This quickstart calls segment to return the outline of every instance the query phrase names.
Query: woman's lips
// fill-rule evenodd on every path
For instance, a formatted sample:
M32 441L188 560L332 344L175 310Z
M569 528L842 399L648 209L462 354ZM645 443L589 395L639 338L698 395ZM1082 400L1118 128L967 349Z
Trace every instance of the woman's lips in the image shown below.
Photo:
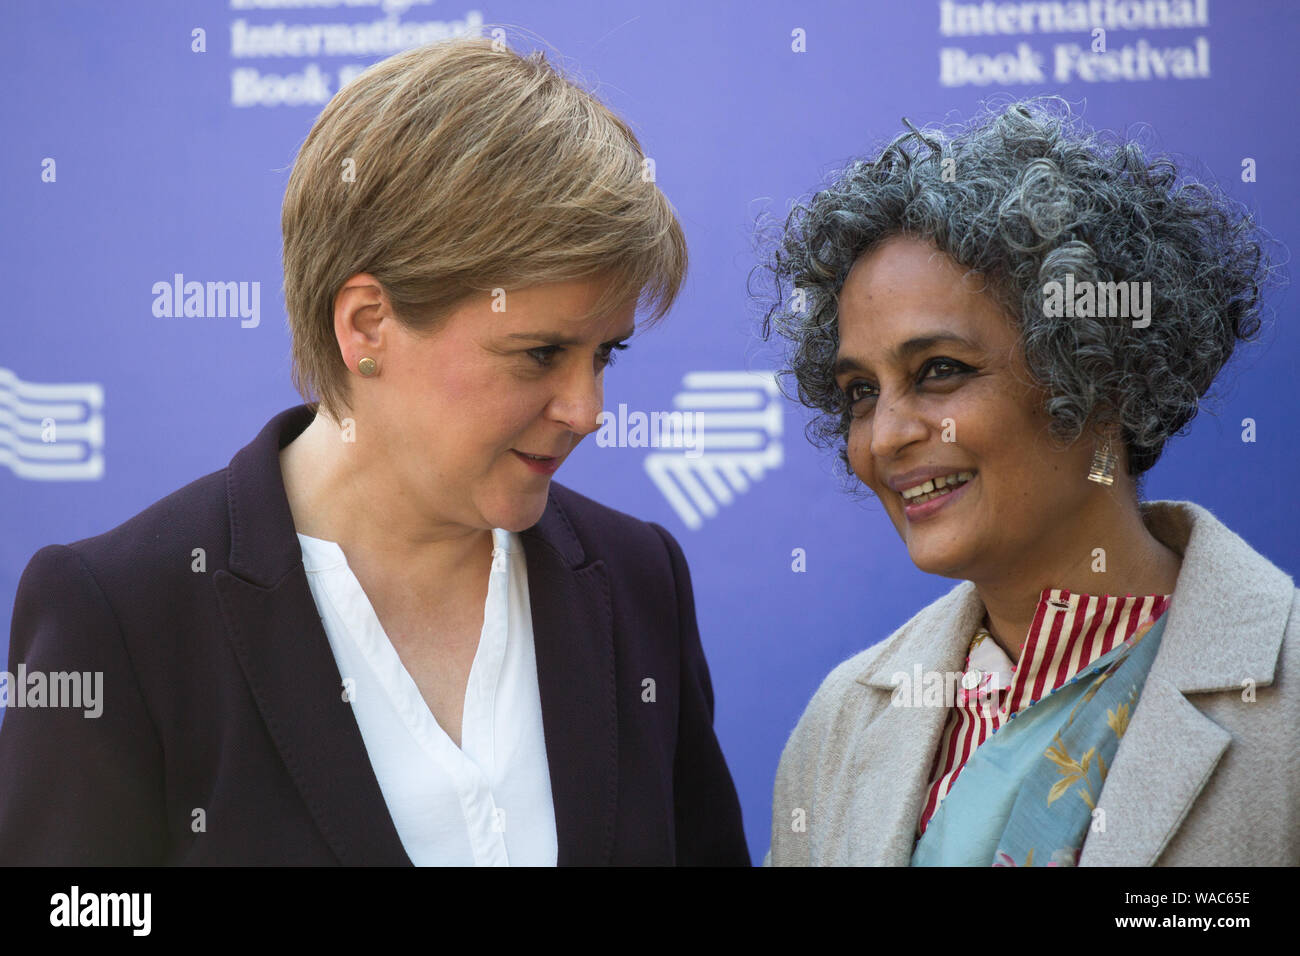
M536 474L553 475L562 462L562 458L554 457L543 459L534 459L521 452L512 449L512 453L526 466Z
M910 521L918 521L929 517L963 496L970 486L979 477L977 472L973 477L956 488L952 491L920 504L912 505L904 504L904 515Z

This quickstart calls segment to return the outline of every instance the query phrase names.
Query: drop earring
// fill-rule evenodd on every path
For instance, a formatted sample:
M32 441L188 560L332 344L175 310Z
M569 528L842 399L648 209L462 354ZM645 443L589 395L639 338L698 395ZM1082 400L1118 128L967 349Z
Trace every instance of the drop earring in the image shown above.
M1117 456L1113 449L1111 440L1108 436L1095 448L1088 479L1106 486L1113 485L1115 468L1117 461Z

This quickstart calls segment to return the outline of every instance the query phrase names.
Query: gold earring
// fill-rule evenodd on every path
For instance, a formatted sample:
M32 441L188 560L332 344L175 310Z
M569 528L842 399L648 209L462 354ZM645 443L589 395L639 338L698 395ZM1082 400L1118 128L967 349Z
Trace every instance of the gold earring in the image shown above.
M1107 436L1100 445L1095 448L1088 479L1103 485L1109 486L1113 485L1115 467L1117 463L1117 456L1113 450L1111 440Z
M363 357L358 364L358 370L362 376L371 377L377 373L377 365L374 359L370 357Z

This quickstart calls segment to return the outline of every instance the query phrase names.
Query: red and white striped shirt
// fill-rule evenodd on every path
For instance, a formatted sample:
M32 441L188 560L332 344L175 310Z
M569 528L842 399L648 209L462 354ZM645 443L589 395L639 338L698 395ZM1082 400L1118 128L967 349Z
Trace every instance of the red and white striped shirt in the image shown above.
M921 835L975 749L1009 719L1051 693L1137 631L1145 622L1157 620L1169 605L1170 595L1124 596L1074 594L1064 589L1043 589L1018 665L1014 665L985 628L980 627L972 641L962 681L941 737L917 831Z

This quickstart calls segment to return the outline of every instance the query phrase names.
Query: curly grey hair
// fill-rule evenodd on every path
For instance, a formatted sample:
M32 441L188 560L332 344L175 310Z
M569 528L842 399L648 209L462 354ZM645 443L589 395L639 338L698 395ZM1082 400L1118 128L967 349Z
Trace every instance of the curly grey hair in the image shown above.
M838 347L837 298L852 266L865 252L897 234L927 239L962 265L985 276L988 290L1011 315L1029 372L1046 393L1051 435L1069 445L1088 427L1120 426L1131 474L1137 477L1155 465L1168 439L1186 429L1238 341L1249 341L1259 333L1258 304L1270 267L1253 216L1214 188L1182 179L1168 157L1148 158L1136 142L1112 141L1081 126L1060 99L1046 96L988 110L953 134L909 126L873 159L853 162L805 204L796 204L758 271L771 275L777 292L762 321L762 338L787 340L781 376L797 383L797 395L786 395L818 413L805 429L814 445L838 449L840 462L851 476L846 443L851 413L831 373ZM1150 325L1137 331L1123 318L1050 317L1043 308L1045 286L1070 274L1077 282L1151 282Z

